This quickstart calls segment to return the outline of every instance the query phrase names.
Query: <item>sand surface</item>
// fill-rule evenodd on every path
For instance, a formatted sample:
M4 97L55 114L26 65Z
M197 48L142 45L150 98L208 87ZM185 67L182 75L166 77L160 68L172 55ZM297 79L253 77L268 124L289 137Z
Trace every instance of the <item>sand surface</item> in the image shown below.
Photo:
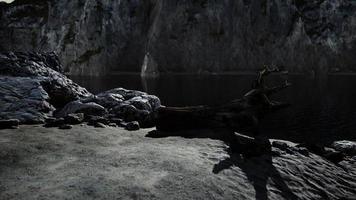
M47 129L40 126L22 126L18 129L10 130L0 130L0 200L17 199L21 200L44 199L178 199L285 199L356 199L356 165L348 170L327 161L313 154L307 156L294 152L285 152L273 147L273 156L266 155L250 159L244 159L237 155L229 156L226 150L227 146L221 141L209 139L190 139L178 137L156 138L145 137L151 129L142 129L138 131L130 132L120 128L107 128L103 129L84 126L75 126L70 130L61 130L54 128Z

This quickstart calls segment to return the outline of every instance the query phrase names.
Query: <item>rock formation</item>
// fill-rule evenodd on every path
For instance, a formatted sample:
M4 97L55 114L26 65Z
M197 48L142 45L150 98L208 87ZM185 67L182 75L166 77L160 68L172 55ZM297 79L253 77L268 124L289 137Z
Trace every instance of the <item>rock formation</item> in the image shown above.
M108 124L111 122L121 125L122 121L128 122L137 121L141 127L153 126L155 117L155 112L161 105L159 98L139 91L133 91L120 88L113 89L96 95L91 94L84 88L78 85L61 73L62 67L59 61L58 56L54 53L34 53L9 52L0 55L0 120L4 120L17 119L22 124L36 124L46 122L46 127L59 127L68 128L67 124L77 124L83 121L95 121L93 125L100 123ZM6 128L10 127L3 125Z
M11 4L0 3L0 51L16 50L21 51L56 51L60 56L66 72L74 74L96 75L114 71L144 72L144 75L159 72L221 73L255 69L264 64L274 64L284 67L290 71L324 73L331 71L346 71L355 70L355 61L352 56L356 48L355 35L356 3L350 0L314 0L310 1L298 0L241 0L213 1L209 0L187 1L141 0L127 1L69 0L57 1L17 0Z

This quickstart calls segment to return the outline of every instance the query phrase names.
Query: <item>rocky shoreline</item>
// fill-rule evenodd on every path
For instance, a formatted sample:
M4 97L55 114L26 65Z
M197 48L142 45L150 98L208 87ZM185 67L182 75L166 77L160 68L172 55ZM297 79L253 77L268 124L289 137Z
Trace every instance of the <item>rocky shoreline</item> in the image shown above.
M85 123L98 128L113 127L123 127L131 131L155 126L155 121L158 109L162 106L159 98L155 96L139 91L128 90L123 88L115 88L95 95L90 93L84 88L75 83L63 74L63 69L57 55L53 52L48 53L18 52L0 53L0 101L2 106L0 108L0 128L16 128L22 124L43 124L46 128L57 127L60 129L71 129L73 125ZM336 141L328 147L308 143L299 145L335 163L341 162L345 159L355 159L356 153L356 143L351 141ZM251 143L255 145L265 145L254 142ZM284 144L279 146L284 148Z
M247 136L236 134L239 144L247 144L240 147L241 152L236 152L221 141L211 139L209 135L222 135L218 130L196 130L191 133L176 133L177 136L186 135L191 137L168 137L173 135L157 135L153 129L139 129L155 126L157 110L162 106L158 97L142 92L116 88L94 95L65 76L56 53L32 53L10 52L0 54L0 198L9 199L36 199L40 197L63 199L71 197L78 199L106 199L105 194L125 198L133 195L140 199L146 198L148 194L153 199L188 199L200 196L212 199L251 199L255 198L288 199L352 199L356 194L356 142L348 141L336 141L327 147L314 144L295 144L287 141L267 140L267 151L248 157L246 152L254 152L262 148L259 138L251 138ZM118 182L110 184L114 175L124 173L137 181L133 184L125 177L116 177ZM195 176L203 178L210 175L209 184L195 180ZM100 181L88 175L94 170ZM25 187L23 195L16 186L21 181L20 188ZM172 189L185 195L177 195L170 193ZM210 187L213 194L207 193L201 194ZM75 180L75 183L66 184L66 180ZM114 192L119 185L120 195ZM197 183L202 184L196 189L192 189ZM219 190L215 190L219 184L224 185ZM68 178L61 183L62 175ZM151 180L148 185L142 184L147 180ZM15 167L14 173L7 173ZM150 174L151 166L155 173ZM48 172L54 169L59 172Z
M86 122L97 127L104 127L108 125L114 126L115 125L127 127L129 129L136 129L140 127L149 127L154 126L154 113L161 105L159 98L139 91L132 91L121 88L117 88L94 95L65 76L60 63L58 57L55 53L32 53L11 52L0 54L0 101L2 105L0 109L0 117L4 127L11 126L14 120L18 120L18 124L39 124L46 123L45 126L52 127L70 128L70 125ZM5 125L6 120L9 120L10 125Z

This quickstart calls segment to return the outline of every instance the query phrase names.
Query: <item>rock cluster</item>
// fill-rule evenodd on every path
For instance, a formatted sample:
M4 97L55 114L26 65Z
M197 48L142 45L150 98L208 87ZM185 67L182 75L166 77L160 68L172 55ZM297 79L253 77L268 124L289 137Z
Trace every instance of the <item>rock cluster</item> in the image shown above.
M46 123L46 127L59 127L63 129L67 129L72 125L87 122L92 125L98 127L103 127L115 124L120 126L124 126L131 130L135 130L140 127L148 127L154 125L155 111L161 106L159 98L139 91L135 91L118 88L114 89L94 95L78 85L62 74L62 67L55 53L34 53L11 52L0 54L0 119L5 124L7 120L17 119L22 124L31 124ZM9 126L3 125L4 129Z

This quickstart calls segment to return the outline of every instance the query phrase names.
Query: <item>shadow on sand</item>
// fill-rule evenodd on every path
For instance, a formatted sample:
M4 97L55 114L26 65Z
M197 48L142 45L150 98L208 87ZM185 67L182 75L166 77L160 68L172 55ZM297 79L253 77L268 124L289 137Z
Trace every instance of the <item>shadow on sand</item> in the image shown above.
M273 159L273 153L270 146L263 154L251 156L250 154L246 154L243 149L238 147L232 142L235 135L230 132L232 131L224 130L211 130L169 132L164 132L155 130L148 133L145 137L158 138L169 137L174 136L188 138L207 138L221 140L229 146L226 150L229 156L225 159L220 161L214 165L212 173L217 174L224 170L228 169L234 166L239 167L244 172L248 179L254 187L256 193L255 198L258 200L264 200L268 199L268 192L267 185L269 181L272 181L276 188L280 191L280 195L285 199L292 199L290 200L298 199L296 195L292 192L278 171L273 164L272 157Z

